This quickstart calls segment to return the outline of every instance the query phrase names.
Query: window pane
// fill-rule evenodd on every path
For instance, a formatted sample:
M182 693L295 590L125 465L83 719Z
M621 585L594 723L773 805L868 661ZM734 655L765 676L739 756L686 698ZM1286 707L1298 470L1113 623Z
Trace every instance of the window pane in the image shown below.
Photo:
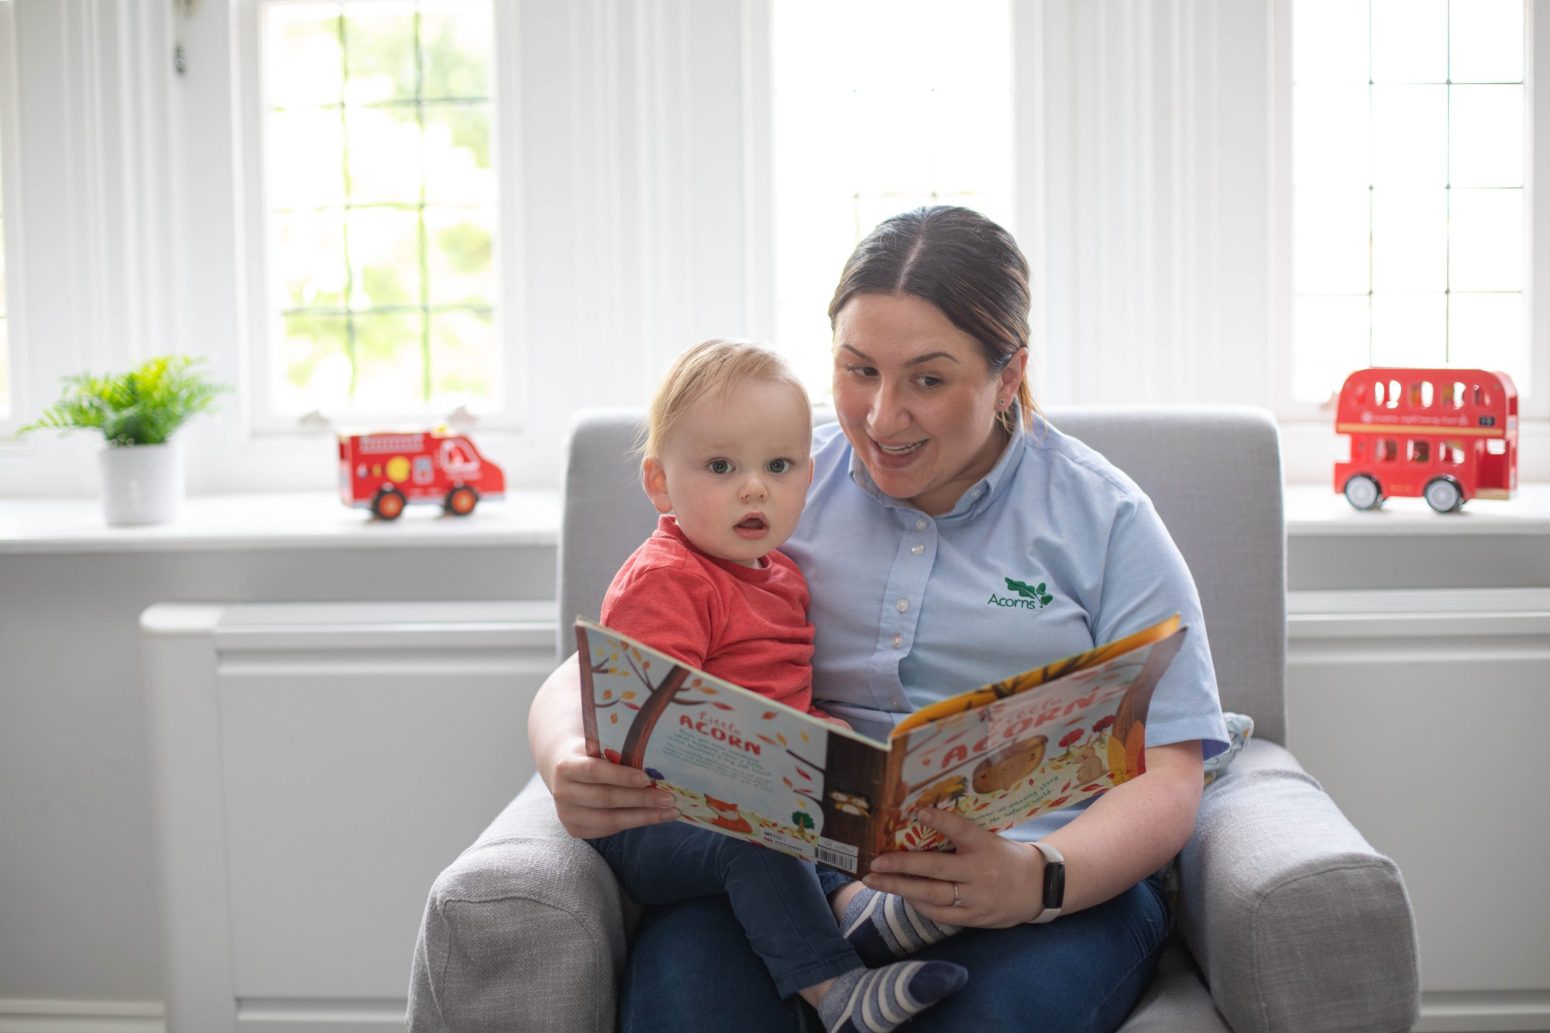
M300 313L283 317L283 345L280 357L284 375L276 393L276 405L283 412L298 415L314 408L336 412L348 407L353 388L353 369L347 316Z
M492 107L487 103L475 104L438 104L425 106L425 198L427 202L494 204L497 198L492 155Z
M272 279L279 291L276 303L282 310L326 308L343 309L346 303L345 227L336 213L303 213L291 215L278 215L272 219L275 272Z
M1373 183L1380 186L1443 186L1447 181L1447 86L1373 86L1372 91L1372 129Z
M1447 80L1448 0L1371 0L1372 78L1375 83L1441 83Z
M366 311L374 307L416 305L421 302L419 213L414 209L372 208L352 210L348 218L348 246L351 259L351 308Z
M1451 89L1450 179L1453 186L1496 187L1515 187L1523 185L1523 87L1519 85L1478 86L1456 86Z
M1339 83L1360 85L1365 99L1365 88L1369 80L1369 19L1366 5L1348 0L1297 0L1293 9L1293 74L1295 83Z
M280 209L308 209L342 205L345 192L343 129L339 108L274 111L269 117L265 145L267 156L267 200L270 207Z
M1439 366L1447 359L1447 297L1439 292L1432 294L1374 294L1372 301L1372 339L1371 364L1402 366Z
M1526 386L1529 364L1529 346L1523 327L1523 300L1520 294L1481 294L1457 293L1450 298L1449 312L1450 362L1456 365L1506 371L1517 380L1520 392Z
M1373 290L1383 292L1441 292L1447 287L1447 192L1441 189L1408 191L1395 188L1373 190Z
M1333 190L1297 190L1294 201L1295 289L1300 293L1366 293L1369 289L1369 217L1370 191L1363 187L1357 189Z
M431 306L470 305L493 308L495 297L493 258L494 225L491 214L485 209L428 208L425 213L427 297Z
M1323 183L1365 187L1371 183L1370 167L1369 88L1364 84L1357 86L1300 85L1294 88L1294 182L1301 186Z
M355 370L354 398L356 405L368 411L381 412L411 411L420 406L427 397L423 332L425 315L420 312L371 312L358 314L352 318Z
M1457 291L1516 291L1522 288L1522 195L1518 190L1453 190L1451 200L1450 287Z
M393 101L415 101L417 94L418 65L416 60L415 3L378 2L367 5L346 4L343 30L346 76L344 95L348 103L360 105Z
M1341 297L1304 296L1296 299L1294 309L1294 344L1298 360L1294 369L1294 391L1297 398L1322 402L1338 389L1350 370L1370 365L1369 334L1369 299L1366 295L1353 298Z
M843 262L858 239L884 218L922 204L960 204L977 209L1005 225L1010 225L1012 150L1010 0L965 0L947 7L927 0L836 0L826 3L777 0L772 5L771 59L774 184L776 342L818 398L828 396L830 377L826 307Z
M348 151L349 193L352 204L392 203L412 205L420 201L422 179L420 157L420 129L416 108L410 104L381 107L350 107L345 110L345 138Z
M1471 0L1451 4L1450 37L1450 76L1453 82L1518 82L1522 80L1524 41L1523 0Z
M490 401L498 392L499 357L494 347L496 187L492 144L493 6L468 0L357 0L348 4L271 2L261 6L265 93L271 289L277 311L270 379L276 411L409 415L446 401Z
M466 309L460 310L433 311L430 317L431 352L434 357L432 371L432 397L439 409L453 410L460 405L470 404L488 408L502 401L497 395L500 378L489 376L489 371L499 367L499 353L496 343L493 321L488 310Z
M456 4L421 4L420 38L422 57L422 93L425 99L474 99L491 95L493 35L477 21L459 15Z
M266 15L263 47L266 62L282 56L289 66L285 75L270 77L266 83L266 102L272 108L314 107L341 103L343 91L343 55L340 43L340 20L338 4L298 4L272 7Z

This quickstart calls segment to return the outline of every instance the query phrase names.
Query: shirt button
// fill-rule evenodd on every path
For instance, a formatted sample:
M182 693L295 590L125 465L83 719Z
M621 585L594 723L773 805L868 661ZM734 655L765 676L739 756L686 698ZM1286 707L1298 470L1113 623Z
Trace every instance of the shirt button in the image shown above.
M897 634L892 637L892 645L894 648L898 648L902 647L903 641L902 635Z
M918 519L915 525L917 530L923 530L927 527L927 522L923 519Z
M916 544L910 550L912 554L918 556L923 554L924 550L924 544Z
M895 603L897 611L902 613L907 611L909 608L909 603L907 599L901 598Z

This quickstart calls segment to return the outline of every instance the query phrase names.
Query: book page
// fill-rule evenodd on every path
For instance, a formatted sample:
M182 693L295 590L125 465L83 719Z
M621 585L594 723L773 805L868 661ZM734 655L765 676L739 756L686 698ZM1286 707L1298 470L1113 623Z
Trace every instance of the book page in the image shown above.
M774 702L686 665L612 630L578 620L577 630L582 668L584 720L591 754L641 768L676 798L680 821L854 872L860 847L872 841L877 806L874 801L886 762L885 748L839 726Z
M1041 813L1076 804L1144 772L1145 722L1153 688L1181 645L1186 629L1178 628L1168 636L1046 681L968 709L954 709L930 723L898 731L892 739L897 809L891 809L882 849L939 849L951 847L942 836L906 817L919 807L932 806L953 811L990 830L1000 831Z

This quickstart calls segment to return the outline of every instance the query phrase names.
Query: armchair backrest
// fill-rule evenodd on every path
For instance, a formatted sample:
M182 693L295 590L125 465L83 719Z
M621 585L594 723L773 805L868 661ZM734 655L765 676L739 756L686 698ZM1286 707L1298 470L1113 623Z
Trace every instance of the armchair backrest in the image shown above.
M1189 565L1201 595L1223 707L1254 716L1257 737L1285 744L1285 543L1279 444L1276 424L1263 410L1219 407L1057 409L1048 414L1052 423L1106 456L1149 495ZM576 414L567 459L559 557L560 655L568 655L576 646L570 623L577 614L596 619L604 592L618 568L655 526L656 512L639 487L639 465L632 451L642 422L639 409L591 410Z

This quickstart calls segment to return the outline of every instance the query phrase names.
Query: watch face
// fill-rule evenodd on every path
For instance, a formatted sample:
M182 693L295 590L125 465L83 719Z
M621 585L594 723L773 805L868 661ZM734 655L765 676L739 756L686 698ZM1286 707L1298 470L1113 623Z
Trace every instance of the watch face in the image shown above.
M1063 903L1065 875L1063 862L1047 862L1044 870L1043 905L1045 909L1059 909Z

